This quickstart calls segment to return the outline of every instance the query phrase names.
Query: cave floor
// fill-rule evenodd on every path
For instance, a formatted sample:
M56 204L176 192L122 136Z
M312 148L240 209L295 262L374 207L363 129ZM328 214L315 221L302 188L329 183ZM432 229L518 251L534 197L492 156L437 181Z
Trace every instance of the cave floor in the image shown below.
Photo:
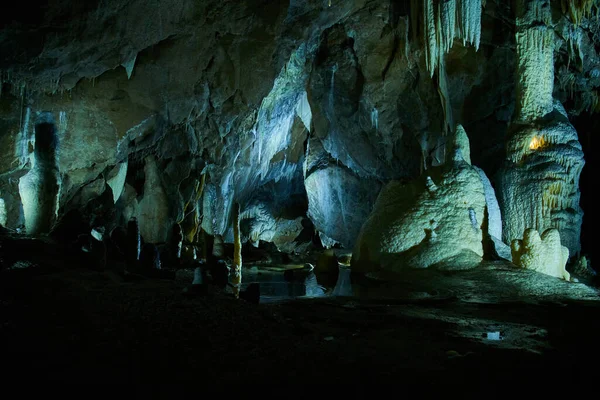
M217 385L236 383L270 384L351 383L439 384L480 386L501 385L508 381L530 383L558 378L581 384L598 377L600 317L600 304L589 291L583 298L521 297L512 294L496 299L457 295L456 288L449 290L412 291L412 295L391 297L384 287L379 297L374 295L340 298L330 296L257 305L234 299L228 294L215 289L205 297L186 297L181 290L190 283L191 270L178 273L175 279L147 279L131 282L116 278L114 273L80 268L34 272L3 273L0 277L0 344L5 381L20 380L24 374L35 382L126 384L205 382ZM472 282L467 284L477 293L477 285ZM417 279L406 284L420 286Z

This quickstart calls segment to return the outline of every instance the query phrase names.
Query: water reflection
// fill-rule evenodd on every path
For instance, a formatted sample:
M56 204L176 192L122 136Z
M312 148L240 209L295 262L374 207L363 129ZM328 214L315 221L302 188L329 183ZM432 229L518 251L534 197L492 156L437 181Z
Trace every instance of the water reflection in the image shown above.
M250 284L257 283L260 285L260 303L264 303L290 300L300 298L310 298L328 296L353 296L353 291L351 283L351 270L348 268L340 267L335 286L331 282L330 287L319 282L318 276L311 270L303 269L292 269L284 270L284 268L277 270L253 267L245 270L243 274L243 279L242 290L246 289Z
M351 282L351 271L349 268L339 267L338 278L334 289L332 295L335 296L352 296L353 292Z

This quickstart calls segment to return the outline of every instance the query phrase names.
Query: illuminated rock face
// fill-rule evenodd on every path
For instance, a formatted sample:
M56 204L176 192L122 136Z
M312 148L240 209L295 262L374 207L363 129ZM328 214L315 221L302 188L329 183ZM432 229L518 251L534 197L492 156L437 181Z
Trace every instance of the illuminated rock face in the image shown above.
M511 248L513 261L517 266L528 269L570 281L570 275L565 269L566 264L569 257L569 251L566 247L561 245L561 239L559 231L551 228L544 231L541 237L536 229L529 229L525 230L522 240L516 239L511 242Z
M516 94L517 98L516 121L532 121L551 112L553 108L554 64L554 32L551 26L551 9L550 0L517 0L516 12L517 16L516 21L517 29L516 36L518 65L517 70L517 77Z
M508 123L514 115L515 123L534 126L552 109L553 58L558 82L566 66L574 83L575 103L581 103L581 93L599 88L597 30L586 16L576 28L553 1L519 1L517 38L513 38L515 10L504 3L478 0L348 1L284 1L112 0L95 7L69 9L64 0L49 6L47 27L69 19L69 25L48 40L44 30L9 29L0 33L0 147L0 196L5 202L8 228L21 228L23 215L17 183L24 173L36 114L45 109L54 114L61 145L59 168L62 177L58 212L59 220L70 210L88 208L81 225L97 219L96 199L105 208L107 224L122 225L137 216L146 240L161 241L174 223L180 223L186 241L193 241L200 221L208 235L221 235L226 242L232 241L231 204L240 203L242 240L274 242L283 251L296 251L294 235L319 237L326 246L339 244L351 250L382 186L392 180L409 181L452 158L446 150L446 140L456 121L468 126L474 161L491 178L502 164ZM479 170L487 198L490 236L498 237L499 212L492 218L493 190ZM160 187L143 188L143 158L152 153L159 165L148 180L160 183ZM582 59L567 65L562 56L570 44ZM531 149L549 149L547 138L538 131ZM527 174L516 174L517 185L526 186ZM202 197L197 184L204 175L207 187ZM517 238L528 224L522 223L509 236ZM557 87L554 95L563 100L566 90ZM548 25L549 5L553 8L554 20ZM558 56L553 57L553 47L562 47ZM528 212L518 208L513 219ZM458 146L468 163L468 151ZM520 188L506 190L516 196ZM502 205L512 209L508 199Z
M247 208L240 216L241 233L243 242L248 241L257 247L260 240L275 244L279 251L286 252L292 252L296 247L294 242L303 228L301 217L294 219L288 219L274 216L272 210L269 210L265 203L259 203Z
M169 217L169 206L168 201L161 183L157 162L154 157L148 156L145 161L144 172L145 172L144 195L139 204L139 213L137 217L139 222L140 234L146 243L166 243L168 230L171 229Z
M552 97L554 74L553 51L554 47L553 32L550 27L551 17L550 2L546 0L518 0L517 5L517 107L506 145L506 163L499 176L500 191L499 198L504 218L503 234L506 244L519 237L529 227L541 232L549 228L557 228L563 242L573 256L580 252L580 238L583 213L579 205L580 196L579 179L584 163L583 154L576 131L570 123L562 105Z
M478 171L461 158L457 157L451 165L432 169L429 175L423 176L413 183L405 184L395 181L388 184L379 195L373 211L363 226L353 253L352 268L358 270L418 268L436 267L454 269L473 268L480 262L483 255L482 237L483 237L482 225L486 202L483 186Z
M503 218L503 234L505 243L509 243L514 239L519 238L526 229L532 228L542 232L549 228L555 228L559 231L563 243L569 250L572 256L579 253L581 228L583 213L579 205L580 198L579 179L584 163L583 153L575 130L557 106L557 110L550 114L547 121L540 121L535 125L521 125L513 126L514 130L507 145L507 165L501 172L499 197Z
M326 247L330 247L337 242L350 249L353 247L362 225L371 211L381 187L379 182L374 179L362 179L350 169L331 160L329 155L323 148L318 140L310 141L306 170L305 186L308 198L308 215L311 219L320 233L322 243Z
M42 114L38 123L35 128L35 147L33 155L33 165L30 171L19 180L19 191L23 207L26 232L32 235L49 232L56 218L57 198L59 191L59 179L57 161L57 151L58 141L53 116L49 114Z
M4 199L0 198L0 226L6 226L7 220L7 216L5 203Z

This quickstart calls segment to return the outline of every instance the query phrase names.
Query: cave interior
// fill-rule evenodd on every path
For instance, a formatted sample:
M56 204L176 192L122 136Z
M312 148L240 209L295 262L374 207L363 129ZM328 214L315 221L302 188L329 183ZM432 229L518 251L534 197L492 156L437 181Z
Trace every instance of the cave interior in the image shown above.
M600 357L600 270L595 263L595 136L600 130L600 0L119 0L47 0L13 4L12 12L0 12L0 345L13 382L25 372L37 382L142 384L172 382L315 384L379 383L485 387L507 381L535 385L555 374L572 386L587 386L600 372L587 364Z

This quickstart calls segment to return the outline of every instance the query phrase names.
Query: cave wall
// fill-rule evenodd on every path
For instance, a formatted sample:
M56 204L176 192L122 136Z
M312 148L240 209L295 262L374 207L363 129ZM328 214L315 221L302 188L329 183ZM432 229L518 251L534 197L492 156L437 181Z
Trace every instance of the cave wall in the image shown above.
M456 39L440 56L440 69L432 74L423 5L416 1L316 0L267 1L111 0L74 7L67 1L54 1L35 24L23 20L2 26L0 72L2 91L0 99L0 196L5 202L6 226L13 229L25 227L18 181L32 169L35 122L40 115L53 115L58 139L57 157L60 185L56 218L59 223L75 213L89 225L122 226L132 217L140 218L147 242L166 242L173 224L181 224L192 242L201 230L232 240L230 215L234 202L241 205L241 234L247 241L275 241L280 248L290 252L301 245L295 239L306 229L316 229L323 245L351 248L382 187L391 180L413 180L427 169L444 163L446 140L454 125L461 122L470 136L473 163L494 177L505 156L505 137L515 109L516 61L513 8L505 2L487 1L481 9L481 31L476 41ZM594 112L594 95L600 86L598 34L586 17L576 27L558 5L552 9L555 26L555 95L575 114Z

